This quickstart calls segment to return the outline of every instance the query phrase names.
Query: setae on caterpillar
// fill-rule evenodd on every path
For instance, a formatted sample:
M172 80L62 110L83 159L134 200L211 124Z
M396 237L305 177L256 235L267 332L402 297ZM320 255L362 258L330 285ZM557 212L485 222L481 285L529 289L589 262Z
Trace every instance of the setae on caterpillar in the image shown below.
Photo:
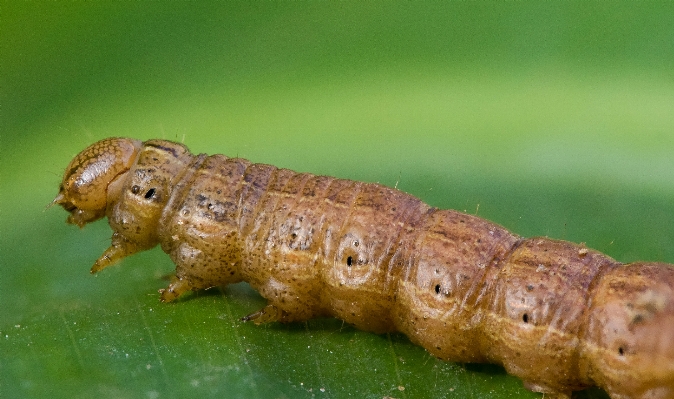
M527 389L569 399L571 392L595 385L605 389L613 399L665 399L674 397L674 268L668 264L639 262L625 265L584 246L543 237L524 239L493 223L461 212L432 208L415 197L381 185L295 172L224 155L193 155L183 144L162 140L141 141L123 138L108 138L93 144L76 156L67 167L55 201L70 213L67 222L81 227L106 215L113 232L112 243L90 269L93 274L129 255L160 245L176 264L176 276L161 294L161 301L170 302L186 292L245 281L267 298L268 306L243 318L257 323L301 321L320 316L335 316L361 329L378 333L399 331L440 359L457 362L487 362L503 365L508 372L522 379Z

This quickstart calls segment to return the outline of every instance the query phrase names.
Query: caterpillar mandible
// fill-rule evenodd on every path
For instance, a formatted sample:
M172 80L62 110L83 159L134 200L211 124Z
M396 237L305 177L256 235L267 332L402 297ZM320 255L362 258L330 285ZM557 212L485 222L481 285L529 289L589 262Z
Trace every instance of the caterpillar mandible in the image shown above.
M602 388L614 399L666 399L674 397L674 268L667 264L638 262L625 265L585 246L546 238L522 238L493 223L468 214L431 207L411 195L381 185L295 172L224 155L192 155L184 145L166 140L141 141L124 138L108 138L93 144L76 156L68 166L54 202L70 213L67 222L81 227L106 215L113 232L111 245L93 265L93 274L129 255L160 245L176 264L176 276L161 294L162 302L171 302L186 292L245 281L267 298L268 306L243 318L257 323L301 321L320 316L333 316L373 333L399 331L440 359L457 362L487 362L503 365L507 372L522 379L527 389L569 399L571 392L595 385Z

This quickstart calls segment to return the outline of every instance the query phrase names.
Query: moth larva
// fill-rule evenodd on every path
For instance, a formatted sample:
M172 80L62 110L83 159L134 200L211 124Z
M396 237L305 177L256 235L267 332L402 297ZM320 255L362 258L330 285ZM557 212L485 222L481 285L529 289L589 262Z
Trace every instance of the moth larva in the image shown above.
M410 195L379 185L296 172L220 155L192 155L183 144L162 140L138 141L121 137L98 141L76 156L68 166L55 202L71 213L67 222L81 226L106 216L113 231L112 244L92 266L92 274L131 254L160 245L176 264L176 277L161 294L162 302L172 301L187 291L246 281L269 301L266 307L244 318L258 323L300 321L319 316L333 316L372 332L400 331L439 358L457 362L489 362L503 365L509 373L521 378L528 389L567 399L573 391L596 385L606 390L613 399L670 399L674 397L674 268L667 264L638 262L625 265L584 246L546 238L522 238L489 221L452 210L439 210Z

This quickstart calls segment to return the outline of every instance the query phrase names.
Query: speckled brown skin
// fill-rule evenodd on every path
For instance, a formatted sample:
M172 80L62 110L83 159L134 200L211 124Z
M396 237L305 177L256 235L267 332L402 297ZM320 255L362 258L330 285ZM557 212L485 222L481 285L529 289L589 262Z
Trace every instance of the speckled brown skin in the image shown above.
M334 316L365 330L376 332L401 331L437 357L451 361L498 363L523 380L528 389L567 399L572 391L598 384L614 399L674 399L674 267L656 263L621 264L600 253L572 243L544 238L523 239L495 224L457 211L436 209L407 194L384 186L295 172L220 155L192 155L184 145L164 140L138 141L113 137L91 145L70 162L55 201L71 213L67 222L81 226L106 215L113 230L112 244L91 268L93 273L131 254L160 244L176 264L176 277L162 294L161 301L172 301L187 291L246 281L268 300L268 306L244 318L258 323L300 321L319 316Z

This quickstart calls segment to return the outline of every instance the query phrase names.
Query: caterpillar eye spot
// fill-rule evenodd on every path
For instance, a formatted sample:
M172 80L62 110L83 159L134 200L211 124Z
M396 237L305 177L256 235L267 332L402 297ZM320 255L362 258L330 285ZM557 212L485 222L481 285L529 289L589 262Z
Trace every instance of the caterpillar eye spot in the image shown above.
M54 202L70 213L66 222L80 226L107 216L114 232L111 245L91 268L92 274L134 253L160 245L176 263L175 279L161 293L161 302L171 302L186 293L245 281L267 299L267 306L243 319L259 324L273 322L302 322L320 316L335 316L360 328L379 333L399 331L437 356L455 362L493 361L526 382L525 386L561 398L571 397L571 391L596 383L614 398L639 398L666 399L674 397L674 280L674 265L642 262L623 264L584 246L545 237L525 239L473 214L431 207L409 194L380 185L301 173L219 155L193 155L183 144L162 140L145 141L112 137L87 148L70 163ZM91 175L93 182L80 178Z

